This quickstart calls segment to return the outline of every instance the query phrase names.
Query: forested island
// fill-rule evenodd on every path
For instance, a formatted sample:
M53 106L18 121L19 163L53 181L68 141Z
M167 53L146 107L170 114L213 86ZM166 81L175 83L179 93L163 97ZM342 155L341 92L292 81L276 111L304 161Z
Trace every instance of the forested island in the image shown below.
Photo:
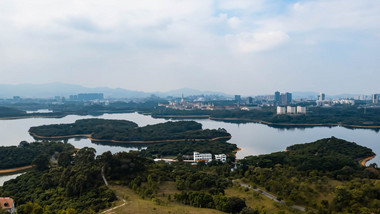
M0 196L10 196L15 199L19 213L90 213L103 211L109 207L115 207L113 213L129 213L133 212L150 213L164 212L177 213L239 213L243 214L270 213L301 213L300 206L308 213L380 213L380 190L379 169L375 163L367 167L359 164L359 159L375 155L371 150L353 143L332 137L311 143L294 145L287 148L287 151L257 156L251 156L238 161L236 167L231 160L225 163L214 161L207 164L200 162L195 166L181 161L169 164L162 162L154 162L143 152L122 152L114 154L107 152L96 157L94 149L84 148L78 151L75 156L63 154L58 157L58 165L37 169L5 183L0 189ZM269 191L280 202L273 201L262 194ZM173 153L181 153L180 147L173 146ZM102 177L103 173L108 183L108 188Z
M82 136L83 137L88 137L94 141L107 141L125 143L141 143L164 142L189 141L198 141L224 139L229 139L231 136L226 130L222 129L214 130L202 129L202 124L192 121L185 121L169 122L152 125L148 125L143 127L139 127L134 123L130 121L120 120L88 119L84 119L82 120L78 120L72 124L68 124L46 125L30 128L29 132L35 139L47 139L66 138Z

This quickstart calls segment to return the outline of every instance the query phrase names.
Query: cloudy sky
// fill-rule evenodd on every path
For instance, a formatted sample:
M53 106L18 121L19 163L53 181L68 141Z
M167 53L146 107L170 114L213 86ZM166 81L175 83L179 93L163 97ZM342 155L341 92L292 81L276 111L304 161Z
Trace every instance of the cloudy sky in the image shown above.
M285 91L321 91L332 94L345 93L367 93L380 92L380 0L309 0L303 1L279 0L90 0L0 0L0 84L39 83L61 82L78 84L91 87L104 86L146 91L163 91L186 87L204 90L211 90L248 95L271 93L276 90Z

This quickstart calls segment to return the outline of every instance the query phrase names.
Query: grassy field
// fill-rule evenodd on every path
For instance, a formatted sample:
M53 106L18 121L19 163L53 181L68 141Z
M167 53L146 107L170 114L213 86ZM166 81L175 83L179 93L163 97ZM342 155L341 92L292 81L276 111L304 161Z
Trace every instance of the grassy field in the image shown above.
M209 209L197 208L181 204L174 201L172 196L169 200L168 196L179 192L176 188L175 182L163 182L160 186L157 196L160 202L158 203L149 199L143 199L131 189L125 186L115 185L110 186L111 189L115 191L116 195L120 198L125 199L126 203L125 204L120 200L115 203L115 209L106 213L121 214L125 213L148 214L152 213L159 214L183 214L181 213L188 214L213 214L224 213L214 209ZM264 196L257 193L252 190L247 190L244 188L236 185L226 189L225 194L229 196L238 196L246 201L247 206L264 211L267 213L282 213L286 214L299 213L294 210L291 210L287 207L279 204L271 200Z
M245 201L247 206L256 209L265 210L267 214L268 213L280 213L289 214L296 213L298 212L294 210L290 210L287 207L275 202L272 200L262 195L257 193L251 189L249 190L243 187L240 187L236 185L232 186L234 187L230 187L225 190L225 194L229 196L236 196L246 200Z
M176 203L171 201L169 203L166 196L161 196L162 201L164 201L164 205L159 205L152 201L153 200L143 199L137 194L132 190L127 187L123 186L111 186L110 188L115 191L116 195L126 200L126 204L111 211L107 212L107 214L123 214L127 213L142 214L188 214L219 214L224 213L213 209L197 208ZM170 183L162 184L162 187L158 193L158 195L165 195L174 193L179 191L175 190L175 185L171 185ZM123 201L118 201L114 206L119 206L123 204Z

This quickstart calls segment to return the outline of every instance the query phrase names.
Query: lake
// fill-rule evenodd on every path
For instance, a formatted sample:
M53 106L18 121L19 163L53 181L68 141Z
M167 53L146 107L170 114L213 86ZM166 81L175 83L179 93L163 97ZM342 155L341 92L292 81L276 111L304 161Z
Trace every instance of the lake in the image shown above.
M263 124L253 123L238 124L219 121L214 121L207 119L194 119L203 125L203 128L215 129L220 128L224 128L233 136L228 142L236 144L242 150L237 153L237 158L242 158L251 155L265 154L278 151L283 151L286 147L291 145L315 141L322 138L327 138L333 136L365 146L372 149L376 154L380 154L380 133L369 129L349 129L341 127L325 127L303 128L283 129L270 127ZM105 114L101 116L83 116L71 115L61 118L31 118L11 120L0 120L0 132L2 139L0 146L18 145L23 140L30 142L35 140L29 135L28 131L30 127L43 125L65 123L72 123L79 119L94 118L131 120L141 126L169 121L165 119L157 119L147 115L143 115L136 113L123 113L121 114ZM92 147L96 149L98 155L106 151L110 151L113 153L121 151L139 150L142 147L128 147L114 146L93 144L90 140L81 138L67 140L77 148ZM376 163L380 166L380 157L378 155L368 163ZM2 178L0 175L0 182Z

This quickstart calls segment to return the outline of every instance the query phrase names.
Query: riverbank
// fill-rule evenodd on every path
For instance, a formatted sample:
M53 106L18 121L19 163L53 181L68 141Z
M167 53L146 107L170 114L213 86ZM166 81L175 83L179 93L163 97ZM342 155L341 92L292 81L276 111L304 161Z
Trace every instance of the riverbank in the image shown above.
M22 172L30 169L34 167L31 165L27 165L29 166L19 167L15 168L7 169L0 170L0 175L12 174Z

